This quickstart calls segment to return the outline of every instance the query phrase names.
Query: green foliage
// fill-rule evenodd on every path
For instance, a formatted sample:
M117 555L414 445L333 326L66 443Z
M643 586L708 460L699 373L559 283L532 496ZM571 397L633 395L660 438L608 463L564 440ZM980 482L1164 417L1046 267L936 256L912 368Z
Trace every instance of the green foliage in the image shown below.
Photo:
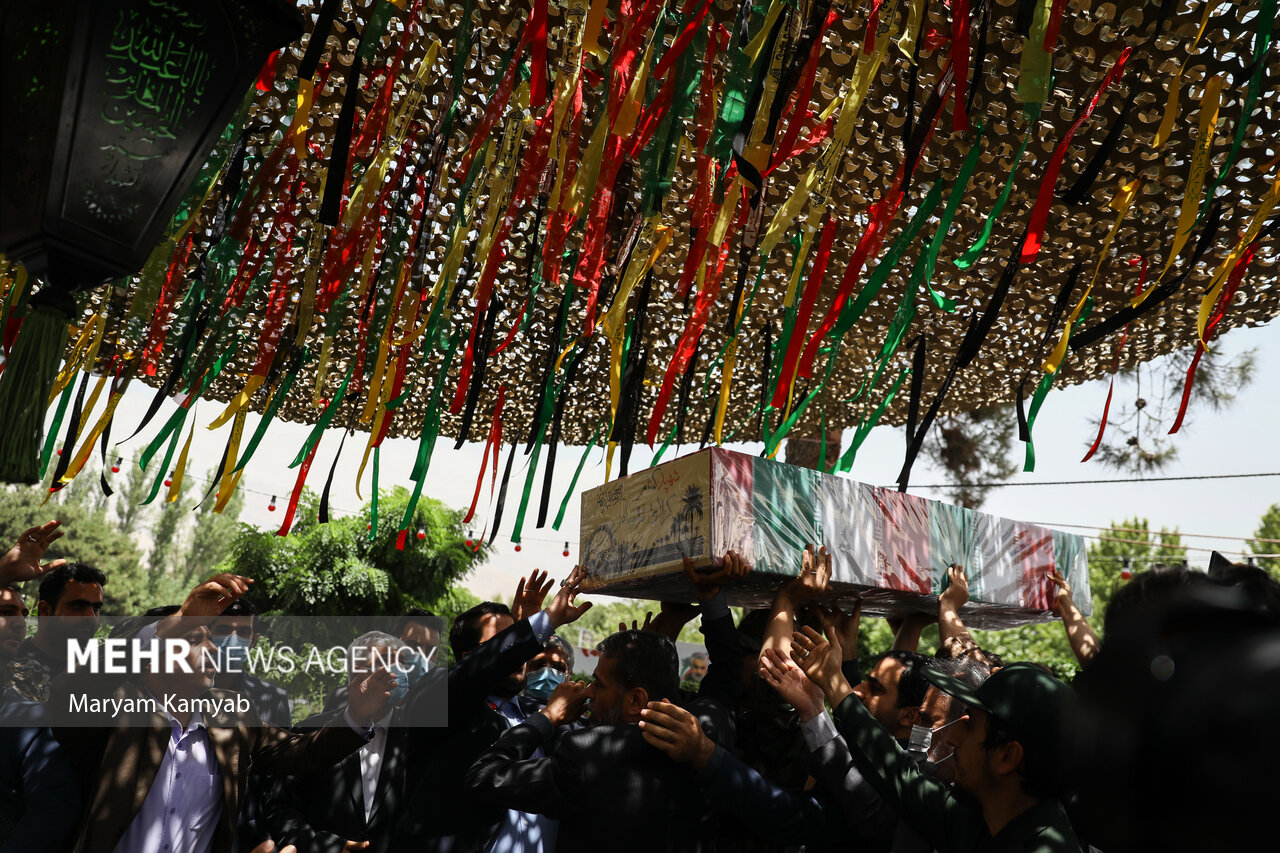
M1255 554L1273 554L1280 553L1280 504L1273 504L1262 517L1258 527L1255 531L1256 540L1249 543L1250 551ZM1255 561L1274 576L1280 579L1280 558L1268 557L1260 557ZM1272 541L1256 541L1258 540L1274 540Z
M285 538L241 524L220 566L224 570L232 570L255 579L254 597L258 610L287 612L294 615L372 615L402 612L410 607L427 606L446 598L454 584L463 579L484 558L484 548L478 554L465 547L461 513L431 499L419 500L403 552L396 548L397 528L410 496L406 489L401 487L379 493L379 525L370 541L371 510L367 505L358 516L332 519L325 525L316 521L319 500L313 492L304 492L293 531ZM417 539L418 528L425 530L425 539Z
M1093 607L1092 623L1100 636L1102 614L1116 587L1124 581L1122 575L1127 562L1131 572L1146 570L1157 564L1179 564L1184 562L1187 553L1178 531L1150 531L1148 519L1136 518L1111 523L1110 529L1100 531L1100 540L1089 545L1088 553Z

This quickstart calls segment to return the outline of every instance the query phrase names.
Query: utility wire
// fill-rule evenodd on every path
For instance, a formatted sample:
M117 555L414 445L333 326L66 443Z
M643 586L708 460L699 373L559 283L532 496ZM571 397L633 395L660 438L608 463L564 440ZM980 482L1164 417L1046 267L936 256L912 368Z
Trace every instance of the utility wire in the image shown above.
M919 489L991 488L1038 486L1057 486L1141 483L1188 481L1274 477L1280 476L1280 472L1264 473L1216 474L1161 477L1083 480L1020 482L992 482L959 484L953 483L913 485ZM896 488L895 484L884 488Z

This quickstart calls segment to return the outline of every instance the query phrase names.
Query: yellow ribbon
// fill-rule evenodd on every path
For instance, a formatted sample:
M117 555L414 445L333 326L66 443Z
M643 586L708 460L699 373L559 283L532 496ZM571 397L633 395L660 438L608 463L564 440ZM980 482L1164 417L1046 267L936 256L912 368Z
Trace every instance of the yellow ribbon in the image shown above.
M905 28L896 43L898 48L907 58L909 62L913 62L915 46L920 23L925 10L925 0L911 0L908 18Z
M236 488L244 469L234 471L245 421L246 413L242 408L235 416L226 456L226 460L221 476L216 502L213 508L213 512L221 514Z
M79 371L95 335L100 339L101 333L98 329L100 314L95 312L86 322L82 328L70 355L56 378L46 405L51 405L67 386Z
M620 287L609 309L600 317L600 328L610 345L610 422L615 421L620 400L623 347L627 303L630 295L640 280L651 268L672 239L673 229L668 226L659 226L663 214L659 211L649 216L645 221L629 261Z
M264 384L266 376L250 375L237 395L230 400L223 412L208 425L208 429L215 430L227 423L231 418L240 414L245 408L256 391Z
M1071 314L1054 349L1042 366L1043 370L1048 373L1053 373L1058 370L1065 355L1072 329L1082 310L1097 279L1112 242L1128 212L1142 183L1142 178L1136 178L1130 182L1119 185L1109 205L1118 212L1098 255L1097 262L1089 284Z
M180 494L195 427L195 419L193 415L186 440L178 458L166 497L167 504L176 502Z
M324 386L330 364L333 340L333 335L325 335L322 342L321 353L317 368L315 385L313 393L312 405L319 407L323 398Z
M69 482L79 473L93 449L94 445L110 421L122 396L127 385L127 380L119 390L111 395L106 408L85 440L67 470L59 480L59 484L65 484Z
M1215 274L1211 289L1202 299L1197 318L1197 331L1199 342L1208 350L1205 334L1208 319L1230 273L1248 246L1256 239L1264 224L1280 201L1280 176L1277 176L1268 194L1263 200L1244 235L1239 240L1229 255L1224 260Z
M1132 303L1135 307L1142 304L1157 287L1167 273L1189 237L1198 215L1204 178L1208 167L1210 151L1215 133L1224 78L1220 75L1215 75L1207 81L1200 103L1200 118L1199 133L1191 161L1179 215L1173 244L1168 254L1166 263L1155 283L1133 298Z
M1177 114L1181 82L1187 65L1196 53L1199 44L1205 32L1213 8L1219 4L1213 0L1207 0L1203 5L1202 16L1198 32L1188 52L1187 58L1181 63L1177 72L1168 85L1168 97L1161 123L1152 141L1152 148L1160 149L1171 133Z

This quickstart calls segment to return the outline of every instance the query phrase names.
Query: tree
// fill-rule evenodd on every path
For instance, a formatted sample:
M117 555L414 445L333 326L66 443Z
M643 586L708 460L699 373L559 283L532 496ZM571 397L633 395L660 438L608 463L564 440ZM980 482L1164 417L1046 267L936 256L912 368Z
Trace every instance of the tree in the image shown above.
M1256 539L1248 543L1252 554L1273 554L1280 553L1280 504L1274 504L1263 515L1255 532ZM1259 557L1256 562L1276 577L1280 577L1280 558L1270 557Z
M171 552L180 552L183 529L189 515L190 506L186 498L192 479L184 476L178 487L177 493L171 503L167 498L168 490L163 487L158 499L162 501L159 516L152 532L152 549L148 560L152 578L157 579L167 574L186 576L185 567L176 567L171 564Z
M317 522L318 500L314 493L304 491L293 530L287 538L241 525L220 567L256 579L252 597L259 610L284 612L294 615L322 616L329 615L369 616L403 612L410 607L430 607L438 601L449 600L455 585L481 563L488 549L483 546L476 552L466 546L461 512L427 497L418 502L403 551L396 548L397 526L409 502L409 491L401 487L379 493L377 528L371 541L373 514L371 505L366 505L358 515Z
M946 491L947 499L970 510L980 507L991 487L978 484L1005 481L1020 470L1011 458L1017 423L1012 404L983 406L971 411L940 416L925 445L925 452L932 462L940 467L952 484Z
M138 613L156 603L147 592L146 574L142 568L138 548L132 539L118 531L102 510L66 499L65 495L56 494L45 504L46 491L37 487L11 487L0 490L0 540L6 548L26 529L54 518L61 518L66 535L52 544L46 554L47 559L63 558L87 563L101 569L107 576L103 614L108 617L124 617ZM38 584L33 582L27 592L34 594Z
M145 523L150 507L144 504L156 475L154 471L150 474L132 459L119 457L117 452L117 458L122 458L122 469L127 472L124 482L117 492L115 504L116 524L121 533L131 534L137 526Z
M238 520L244 504L244 491L236 488L221 513L213 513L209 501L195 509L189 546L181 569L183 578L190 585L203 580L213 573L213 568L224 559L238 530ZM214 467L205 479L211 483L218 471Z
M1093 606L1093 619L1095 628L1101 635L1101 616L1116 587L1124 581L1123 575L1126 569L1132 572L1146 570L1157 564L1179 564L1185 562L1186 550L1182 545L1180 533L1162 528L1159 532L1150 531L1148 519L1135 518L1112 523L1108 530L1099 531L1100 539L1088 547L1088 555Z
M1104 436L1095 458L1111 468L1137 474L1148 474L1162 469L1176 458L1177 450L1167 432L1175 421L1185 385L1187 366L1193 358L1194 349L1185 349L1150 362L1137 364L1118 373L1114 398ZM1201 359L1188 402L1188 413L1206 406L1215 411L1226 408L1253 379L1256 363L1255 350L1249 350L1234 359L1227 359L1216 350L1206 350ZM1096 434L1099 421L1094 421L1095 428L1089 440ZM1190 423L1189 413L1183 427Z

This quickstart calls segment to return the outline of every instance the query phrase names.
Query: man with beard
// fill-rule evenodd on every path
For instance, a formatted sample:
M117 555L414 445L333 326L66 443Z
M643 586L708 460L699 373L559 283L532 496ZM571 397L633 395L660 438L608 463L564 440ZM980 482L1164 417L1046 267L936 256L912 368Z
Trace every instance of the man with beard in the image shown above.
M36 634L21 644L12 663L14 672L10 684L28 698L37 701L47 701L50 681L66 671L68 640L75 640L82 644L87 643L97 631L104 600L103 588L107 581L105 574L96 568L82 563L72 563L57 567L43 576L39 586L38 623Z
M466 790L479 802L566 820L559 827L557 851L597 850L606 836L612 850L697 850L708 834L702 827L706 809L695 775L646 743L639 725L642 711L650 701L678 695L678 658L673 641L652 631L628 630L612 634L597 646L601 654L592 685L566 681L554 690L546 707L503 735L471 768L466 777ZM731 552L720 569L699 573L687 568L703 610L703 630L712 663L690 710L696 709L704 727L723 742L732 740L731 711L741 686L739 642L720 585L745 576L749 567ZM578 718L589 700L592 725L584 730L557 731Z

